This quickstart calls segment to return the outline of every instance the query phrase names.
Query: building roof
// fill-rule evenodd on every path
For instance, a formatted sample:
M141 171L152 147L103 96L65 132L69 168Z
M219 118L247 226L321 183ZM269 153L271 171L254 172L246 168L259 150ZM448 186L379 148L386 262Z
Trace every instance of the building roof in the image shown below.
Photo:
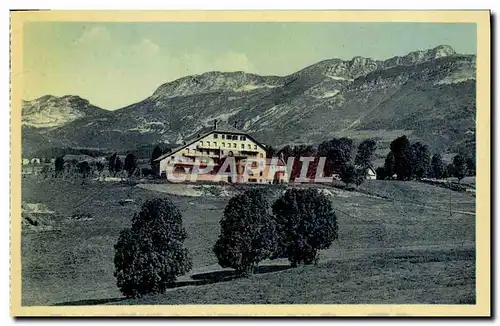
M160 161L167 157L172 155L186 147L194 143L212 133L218 133L237 134L244 135L251 139L256 143L262 147L266 149L266 146L248 134L226 123L217 123L213 126L208 126L203 128L189 136L187 138L184 142L184 144L172 149L169 153L165 153L153 161Z

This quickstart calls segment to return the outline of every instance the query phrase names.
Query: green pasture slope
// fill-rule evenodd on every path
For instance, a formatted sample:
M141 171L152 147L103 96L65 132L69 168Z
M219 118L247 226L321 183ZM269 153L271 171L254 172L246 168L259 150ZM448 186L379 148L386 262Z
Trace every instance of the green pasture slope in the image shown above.
M113 275L114 244L121 229L129 225L133 214L145 199L167 195L133 186L116 183L89 183L81 186L79 181L65 181L57 179L38 180L25 178L22 187L23 201L29 203L43 203L56 212L53 231L22 231L22 305L135 304L238 304L377 303L393 304L414 303L475 303L475 198L471 192L451 192L451 217L450 212L450 190L420 182L368 181L356 192L348 192L327 186L332 193L332 203L338 216L339 238L330 249L322 251L319 264L290 269L286 260L265 261L256 275L246 279L233 279L230 271L220 269L211 249L219 233L219 221L228 198L171 196L172 200L180 207L189 236L186 243L193 256L194 267L190 274L180 278L177 286L160 295L149 296L135 300L125 300L117 289ZM75 220L70 218L75 212L91 213L93 220Z

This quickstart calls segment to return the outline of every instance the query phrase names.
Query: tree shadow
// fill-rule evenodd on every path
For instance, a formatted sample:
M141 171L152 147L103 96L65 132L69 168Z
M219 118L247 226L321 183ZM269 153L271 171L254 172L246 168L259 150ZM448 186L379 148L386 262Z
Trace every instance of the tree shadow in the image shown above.
M223 270L221 271L217 271L205 273L195 274L191 276L192 279L201 282L213 283L227 281L242 277L233 270ZM284 270L291 268L291 265L269 265L267 266L259 266L254 270L254 274L263 274L276 272Z
M118 302L122 301L126 299L125 297L120 297L122 298L117 298L97 299L91 299L83 300L71 301L53 304L53 306L75 306L94 305L98 305L112 303Z
M229 281L242 277L233 270L220 270L211 272L195 274L191 276L192 280L184 281L178 281L168 287L169 289L190 286L196 286ZM120 298L94 299L71 301L53 304L53 306L72 306L95 305L114 303L126 300L128 299L124 297ZM270 265L266 266L259 266L254 270L254 274L264 274L277 272L293 268L289 265Z
M269 265L265 266L259 266L255 272L255 274L263 274L277 272L285 270L292 268L292 266L290 265Z

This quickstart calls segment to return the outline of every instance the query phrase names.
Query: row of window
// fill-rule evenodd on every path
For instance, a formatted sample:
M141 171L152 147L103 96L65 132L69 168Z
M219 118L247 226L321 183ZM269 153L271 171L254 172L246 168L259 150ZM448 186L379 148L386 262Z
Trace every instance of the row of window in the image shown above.
M221 134L221 139L234 140L238 140L238 135L229 135ZM240 136L239 135L239 140L244 141L246 140L246 136L242 136L244 135ZM214 139L218 139L219 135L220 134L214 133L213 136Z
M237 148L237 144L233 142L231 147L231 143L227 143L227 147L225 142L222 142L222 147L235 148ZM204 146L210 147L210 141L200 141L200 146ZM213 147L216 148L217 148L217 142L213 142ZM240 145L241 149L245 149L245 144L242 144ZM247 149L251 149L253 147L249 144L247 144ZM257 149L257 145L254 145L254 149L256 150Z

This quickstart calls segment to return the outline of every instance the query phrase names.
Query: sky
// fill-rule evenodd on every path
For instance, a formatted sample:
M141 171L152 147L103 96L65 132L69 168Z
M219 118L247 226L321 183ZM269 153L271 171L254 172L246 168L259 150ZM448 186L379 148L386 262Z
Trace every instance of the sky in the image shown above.
M187 23L144 22L136 23L116 22L112 23L60 22L31 22L25 24L23 38L23 99L30 100L46 95L77 95L87 99L93 104L108 110L113 110L135 103L148 97L162 84L184 76L211 71L242 71L264 75L287 75L324 59L338 58L347 60L360 56L382 60L398 55L404 55L412 51L431 48L443 44L451 45L458 53L476 54L476 24L456 23L234 23L221 22Z

